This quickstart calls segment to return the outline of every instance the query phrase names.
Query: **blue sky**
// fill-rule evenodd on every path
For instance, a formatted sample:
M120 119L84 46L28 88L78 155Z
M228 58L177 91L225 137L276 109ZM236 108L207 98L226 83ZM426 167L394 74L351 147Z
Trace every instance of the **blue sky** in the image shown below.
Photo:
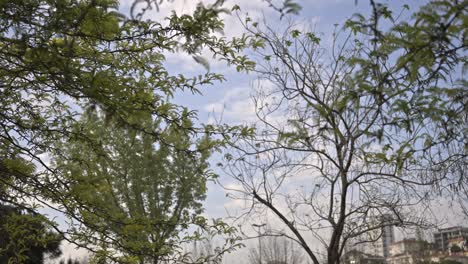
M224 63L210 60L211 71L224 74L227 81L221 83L217 83L211 86L200 87L201 95L193 95L189 93L180 93L176 95L175 102L198 112L199 122L204 123L212 122L213 118L220 119L225 123L234 124L249 124L255 121L251 96L256 78L255 74L238 73L234 68L227 67ZM355 0L321 0L297 1L303 8L299 15L280 19L278 14L268 7L267 3L261 0L230 0L225 3L226 8L236 4L240 6L242 16L248 13L254 20L264 18L269 25L280 27L289 21L314 28L326 45L329 41L335 24L343 25L344 21L357 12L367 14L370 10L369 1L363 0L358 0L356 4ZM210 184L206 202L206 214L211 217L226 217L226 209L235 211L237 207L242 207L242 203L233 201L226 197L226 192L218 185ZM167 54L167 66L170 72L175 74L180 73L189 75L203 73L207 70L195 62L188 54ZM154 12L149 15L155 19L159 19L165 16L172 8L179 12L190 12L195 8L197 1L181 0L176 0L172 3L163 2L159 12ZM225 31L226 37L240 35L244 31L236 16L225 16L226 27ZM384 1L396 12L400 11L405 3L410 6L410 12L406 12L406 16L420 5L427 1ZM235 261L236 256L243 255L246 260L245 250L226 257L226 263L243 263ZM120 9L125 12L134 0L122 0ZM231 184L230 179L219 172L221 181L227 185ZM74 254L71 249L67 249L65 255ZM212 164L216 164L217 155L214 156Z
M250 124L255 121L251 96L254 91L253 85L256 80L255 73L237 73L233 67L229 68L223 63L211 60L211 71L221 73L225 75L227 81L209 86L200 87L201 95L193 95L189 93L181 93L176 95L175 101L198 112L199 121L203 123L212 122L221 118L223 123L236 124ZM299 24L314 28L316 32L322 39L325 45L330 42L331 34L337 23L340 28L345 21L355 13L362 13L367 14L370 10L369 2L364 0L355 1L351 0L321 0L297 1L303 8L299 15L294 15L280 20L280 15L267 6L266 2L259 0L232 0L225 3L226 8L238 3L241 9L240 16L242 17L247 13L252 17L262 21L263 16L267 24L280 28L290 21L294 24ZM223 189L218 186L210 185L206 206L208 215L219 217L225 215L225 207L233 206L233 202L228 199ZM174 73L195 74L206 72L204 68L193 61L191 57L184 54L175 54L168 56L168 69ZM233 36L240 34L244 31L236 16L226 16L226 36ZM399 12L404 4L409 4L412 10L425 1L385 1L395 12ZM195 2L189 4L187 0L174 3L174 6L187 12L195 6ZM230 180L220 172L220 179L225 183ZM169 4L166 8L175 7ZM166 11L162 9L160 13Z
M224 73L227 81L220 84L201 88L202 95L180 95L176 101L197 111L201 122L211 122L214 116L218 119L222 116L223 122L234 124L249 124L255 121L251 96L256 78L255 74L238 73L233 69L212 61L215 66L210 69L215 72ZM265 17L266 23L279 28L290 20L295 24L307 25L315 29L316 33L322 38L324 45L330 45L331 34L337 23L340 28L345 21L355 13L369 14L370 10L369 1L360 0L356 2L352 0L322 0L298 1L303 8L300 14L279 20L279 15L267 7L266 3L259 0L255 1L226 1L226 7L236 2L240 5L242 14L249 13L254 19ZM209 190L206 205L206 211L209 216L220 217L226 216L226 210L234 212L244 205L241 201L231 200L226 197L226 193L220 186L211 184ZM459 224L463 221L461 216L446 218L452 210L447 207L446 201L440 201L439 205L434 205L435 211L439 212L438 218L447 225ZM388 4L395 13L401 12L404 4L408 4L411 10L403 12L403 18L408 17L422 4L428 1L381 1ZM240 24L235 17L226 17L227 35L233 35L243 32ZM237 256L247 257L245 250L226 257L227 263L236 263ZM186 64L189 73L204 69L193 62ZM224 184L234 187L229 178L220 172L220 179ZM168 64L171 70L172 64L177 65L177 60ZM256 242L247 242L247 245L252 245ZM400 232L400 237L404 236Z

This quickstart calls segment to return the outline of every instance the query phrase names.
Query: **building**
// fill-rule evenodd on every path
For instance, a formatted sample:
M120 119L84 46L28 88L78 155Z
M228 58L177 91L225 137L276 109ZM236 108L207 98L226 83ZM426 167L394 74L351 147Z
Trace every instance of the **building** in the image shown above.
M361 252L370 256L377 256L385 258L389 257L389 246L394 242L395 238L393 219L390 215L385 214L379 217L375 217L372 221L369 222L370 226L380 227L367 232L360 236L355 238L349 242L352 246L347 247L346 252L350 252L355 251Z
M380 241L381 239L381 244L382 256L386 258L390 256L389 255L390 246L395 240L394 226L392 225L388 225L381 228L382 235Z
M393 243L395 239L394 226L392 223L392 217L389 215L382 215L379 219L379 221L375 224L383 226L368 233L368 237L374 242L368 244L364 250L364 252L372 255L381 256L385 258L389 257L389 246Z
M430 262L430 256L434 253L430 250L433 246L429 242L413 239L404 239L404 240L393 243L389 246L389 257L385 260L387 260L387 264L412 264L424 262Z
M419 252L419 251L423 250L422 245L422 243L413 238L409 238L411 239L404 239L404 240L392 243L389 247L389 252L390 256L395 256L403 254Z
M439 229L437 233L436 231L433 235L434 235L434 239L435 245L437 250L442 251L444 252L449 250L449 241L454 239L457 238L464 238L462 237L468 238L468 228L466 227L456 226L454 227L447 228L443 229Z
M378 256L365 253L358 250L352 250L348 252L343 256L345 264L385 264L385 258L381 256Z

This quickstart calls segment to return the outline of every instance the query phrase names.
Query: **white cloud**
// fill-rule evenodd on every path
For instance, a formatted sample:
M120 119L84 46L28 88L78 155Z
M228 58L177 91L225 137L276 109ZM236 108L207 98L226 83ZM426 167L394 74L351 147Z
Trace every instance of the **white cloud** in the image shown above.
M212 123L216 121L231 122L237 124L253 124L258 121L257 112L258 108L265 104L269 104L271 105L279 99L273 96L264 97L261 93L269 93L273 87L272 83L266 80L256 79L258 80L251 81L245 80L237 83L245 85L239 85L227 90L224 94L222 98L214 102L209 103L204 106L203 110L208 113L213 113L215 117L211 117L208 122ZM273 113L269 116L269 120L276 123L284 123L285 116L281 113ZM243 75L244 79L250 77L247 75ZM255 98L258 99L256 106ZM250 79L255 78L255 76L251 76Z
M212 113L216 116L210 119L209 122L214 122L214 118L223 119L222 121L226 122L243 123L247 122L247 123L255 121L255 106L253 101L251 97L251 89L249 85L232 88L226 91L222 99L216 102L206 104L203 108L204 112Z

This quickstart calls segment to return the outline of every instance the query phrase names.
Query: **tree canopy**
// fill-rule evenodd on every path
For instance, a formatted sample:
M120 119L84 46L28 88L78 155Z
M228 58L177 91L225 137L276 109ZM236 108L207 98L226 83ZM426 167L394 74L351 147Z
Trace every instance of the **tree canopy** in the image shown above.
M195 240L201 240L200 233L193 234L187 229L197 227L211 232L208 220L201 216L203 210L202 203L206 194L206 182L214 177L208 169L207 159L211 151L209 147L203 146L210 143L206 137L195 143L198 149L204 149L196 154L187 151L193 143L189 135L177 129L167 130L166 144L161 144L148 134L119 126L111 121L106 122L104 112L89 109L76 125L82 135L99 140L99 150L95 151L96 146L72 139L61 142L56 148L61 150L54 158L54 167L59 170L61 177L69 183L56 189L64 195L75 199L59 201L66 207L77 210L70 215L76 227L81 229L79 239L83 246L97 244L109 253L137 259L141 263L154 263L171 260L183 253L183 245ZM147 119L147 127L159 128L161 122Z
M205 198L207 181L214 178L208 160L213 151L229 143L231 147L221 167L243 186L242 197L253 203L247 215L257 216L267 210L279 219L289 231L271 234L295 240L315 264L320 262L303 233L310 232L326 249L328 263L338 263L345 246L367 232L378 230L390 225L419 225L424 218L415 214L416 207L431 199L433 190L465 193L466 181L467 151L466 64L468 2L459 0L433 0L404 20L385 5L371 0L371 15L356 14L330 36L331 45L322 41L319 34L290 27L280 34L248 18L243 21L247 34L230 39L223 36L224 21L219 15L239 10L238 6L226 9L222 0L206 5L199 3L192 14L167 13L162 20L150 19L146 12L164 1L135 0L129 13L121 13L118 0L0 0L0 203L10 214L3 227L9 235L6 248L25 261L29 253L8 242L17 238L46 251L57 253L53 243L49 246L46 237L58 238L48 227L59 233L61 238L94 252L93 262L153 263L190 261L181 246L206 236L226 235L225 245L214 249L213 260L204 256L195 262L219 261L218 256L238 246L235 229L218 220L210 221L203 216L202 202ZM203 52L242 71L255 70L273 89L260 89L255 100L258 118L257 127L199 125L195 111L174 103L174 96L180 92L200 93L200 87L223 81L225 76L212 72ZM166 66L166 56L171 53L186 54L205 67L203 73L190 76L169 71ZM65 228L37 214L39 207L48 207L66 216L69 223ZM295 1L285 0L278 6L275 1L263 0L283 16L301 10ZM309 177L294 193L284 185L296 176ZM252 47L258 59L252 62L241 50Z
M166 234L155 232L162 236L153 240L161 245L169 241L189 216L193 221L201 213L200 202L204 197L206 176L206 157L215 145L206 140L200 141L207 133L203 127L194 125L195 112L170 102L175 93L182 91L198 93L201 86L224 80L223 76L209 71L195 76L171 75L164 65L166 53L184 53L207 66L200 54L202 50L207 50L217 58L236 65L238 70L251 69L254 64L236 52L246 44L243 38L229 40L217 34L224 26L219 14L227 11L220 0L209 6L198 5L193 14L179 15L173 12L160 22L132 14L119 13L117 0L15 0L0 2L0 164L2 201L34 211L39 206L51 207L74 220L84 220L68 230L55 226L67 240L107 256L106 239L114 239L114 247L135 250L132 239L140 236L145 228L157 223L147 223L149 215L162 217L151 221L163 221L165 227L171 225ZM110 125L122 134L112 134L121 139L125 136L133 136L135 150L128 149L127 157L119 156L115 140L95 134L78 122L88 109L95 109L104 120L100 121L102 126ZM122 191L124 180L108 174L124 164L106 164L115 157L117 162L124 162L126 158L136 158L136 149L146 152L146 158L139 161L150 173L139 171L132 174L130 197L110 197L115 191ZM126 220L144 221L139 230L128 230L116 223L107 227L108 221ZM166 199L181 197L179 201L160 200L155 204L138 192L144 187L148 191L145 195L160 196ZM127 241L117 241L124 234L131 237L127 245L116 245ZM152 175L152 185L143 185L144 178ZM137 164L127 164L129 170L135 170ZM119 142L131 146L130 138ZM51 161L51 155L65 159ZM149 162L150 158L158 159L159 164ZM186 184L188 176L194 176L190 181L191 185ZM222 226L222 222L215 222L212 226ZM160 251L172 251L163 246ZM190 168L180 166L192 164ZM111 183L102 182L113 179ZM151 226L157 230L163 228Z

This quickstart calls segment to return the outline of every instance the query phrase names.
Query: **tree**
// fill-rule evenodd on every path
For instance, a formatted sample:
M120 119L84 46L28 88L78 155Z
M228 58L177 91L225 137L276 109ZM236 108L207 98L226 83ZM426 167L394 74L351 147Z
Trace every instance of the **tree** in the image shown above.
M292 264L307 263L302 252L302 248L298 247L294 242L283 237L273 236L267 236L260 239L259 243L262 243L260 252L260 247L250 249L249 256L249 263L254 264L266 263L267 264Z
M456 245L452 245L450 248L450 252L453 253L461 252L463 251L462 248L461 249L458 245L454 244Z
M13 263L40 264L44 263L44 257L46 254L53 258L58 258L61 254L60 245L61 239L59 234L51 231L49 223L47 219L40 215L32 213L23 213L20 209L10 205L0 204L0 263Z
M215 34L224 26L219 14L228 11L222 8L220 0L209 6L199 5L192 15L169 14L163 21L155 21L133 14L127 16L118 12L118 0L50 0L32 1L0 1L0 174L8 177L0 177L1 199L30 210L35 210L37 205L46 206L63 213L78 222L78 228L63 230L54 224L55 229L71 242L106 255L106 249L98 250L101 241L110 238L103 225L81 220L99 218L99 211L86 211L96 205L89 197L83 198L84 194L92 195L84 189L82 193L72 190L77 187L74 181L51 164L49 160L51 153L59 155L61 151L55 142L71 142L75 145L89 146L85 155L100 158L100 162L113 155L112 150L104 148L99 137L82 133L77 122L87 108L95 108L103 112L108 120L119 128L136 131L150 142L168 149L182 147L176 151L189 155L185 158L197 160L199 156L210 151L213 145L200 145L195 142L209 133L208 129L197 127L191 121L196 115L191 111L170 101L175 93L186 90L198 94L200 86L223 80L223 76L210 72L197 76L171 75L164 66L165 53L182 52L193 57L208 68L207 60L199 56L204 48L228 63L235 64L239 70L252 68L253 63L235 52L245 46L245 38L228 40ZM172 137L176 134L184 138L184 143L176 143ZM96 239L86 246L80 240L88 240L92 233ZM152 118L158 122L157 127L146 121ZM126 243L115 240L115 244ZM194 182L205 180L196 178Z
M207 239L205 240L197 241L193 241L191 249L189 251L190 262L195 263L205 263L207 264L222 263L221 260L222 262L221 256L213 258L213 256L215 256L220 255L216 253L217 247L215 247L213 240Z
M314 32L302 32L290 26L283 34L248 20L245 26L256 38L257 70L262 81L254 100L258 120L254 132L248 137L229 138L233 147L220 165L241 187L236 198L251 202L246 213L251 216L277 217L288 230L282 234L298 242L313 262L319 264L319 255L312 246L316 240L326 251L326 262L332 264L339 263L345 246L350 243L366 243L361 238L364 234L377 233L370 241L379 240L385 227L396 225L403 227L418 225L425 220L424 213L430 201L432 192L453 179L448 172L457 164L467 164L466 144L466 83L461 68L466 66L466 1L432 1L413 14L410 20L400 22L386 5L371 1L372 13L369 19L359 14L346 22L344 29L333 32L331 50Z
M121 259L135 259L139 263L160 263L178 258L184 243L201 239L200 235L188 233L188 228L200 227L211 233L210 225L202 215L203 210L202 203L206 193L206 182L214 177L208 169L207 159L210 155L210 139L204 138L195 143L197 148L206 150L195 155L187 151L193 143L191 137L175 128L167 131L166 144L161 144L149 135L117 125L111 121L107 121L103 112L95 109L88 109L76 127L84 135L89 138L94 137L100 141L99 147L109 151L110 155L101 155L99 151L94 150L95 146L84 144L80 141L72 140L63 141L55 148L61 150L54 158L54 167L59 171L63 179L69 182L66 186L56 189L64 195L74 197L76 199L62 202L64 206L72 208L77 201L81 204L77 207L72 219L79 225L85 223L87 231L80 236L80 244L95 244L97 240L101 248ZM145 121L154 131L158 129L161 121L149 118ZM184 121L188 127L191 121L188 119ZM228 230L216 229L223 232Z
M73 260L73 259L69 257L67 260L68 261L62 260L60 260L59 264L80 264L80 261L76 259Z

